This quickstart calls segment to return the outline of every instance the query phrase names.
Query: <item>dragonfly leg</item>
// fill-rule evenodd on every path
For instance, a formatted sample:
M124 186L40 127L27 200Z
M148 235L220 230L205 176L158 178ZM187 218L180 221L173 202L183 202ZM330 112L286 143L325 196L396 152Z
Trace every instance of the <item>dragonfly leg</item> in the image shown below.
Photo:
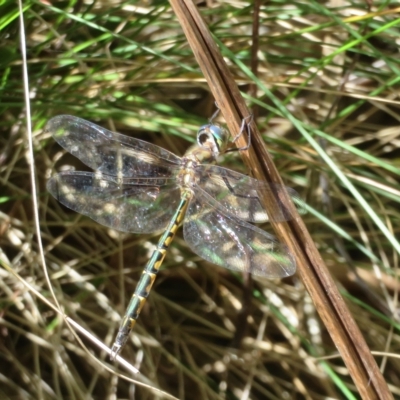
M216 118L220 111L220 109L217 103L218 102L215 102L216 108L217 108L215 112L213 114L209 120L209 124L213 125L213 120Z
M237 148L229 149L225 152L240 151L248 150L250 148L251 144L251 136L250 125L253 120L253 115L251 114L242 119L241 126L238 134L233 138L232 142L234 142L241 136L242 136L245 130L247 131L248 141L248 143L244 146L240 148Z

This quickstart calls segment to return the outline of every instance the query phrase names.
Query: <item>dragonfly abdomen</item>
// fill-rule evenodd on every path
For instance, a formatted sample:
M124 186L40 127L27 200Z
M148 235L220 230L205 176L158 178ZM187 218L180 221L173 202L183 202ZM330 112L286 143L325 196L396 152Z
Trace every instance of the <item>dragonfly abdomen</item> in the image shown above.
M165 257L167 251L175 235L177 230L185 215L190 200L193 195L190 190L183 190L180 203L166 230L160 239L142 274L129 303L125 316L122 321L116 338L111 351L111 358L114 359L126 342L132 329L133 328L150 292L158 272Z

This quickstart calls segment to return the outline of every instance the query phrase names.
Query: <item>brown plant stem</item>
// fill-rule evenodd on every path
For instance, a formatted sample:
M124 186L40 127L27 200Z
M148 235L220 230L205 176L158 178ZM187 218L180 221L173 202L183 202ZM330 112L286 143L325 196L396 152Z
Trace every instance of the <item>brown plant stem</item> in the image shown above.
M287 196L285 204L294 217L292 221L280 223L271 223L280 240L286 243L296 260L300 276L343 359L363 399L394 399L359 329L350 313L331 276L319 254L308 230ZM235 82L222 57L220 52L207 27L191 0L169 0L182 26L183 30L230 130L233 135L239 131L241 121L250 114ZM279 174L267 151L256 126L252 122L251 127L252 146L249 150L241 152L244 161L255 178L262 180L283 184ZM275 197L272 195L262 199L263 204L268 212L277 207ZM240 147L246 146L246 138L240 137L236 144Z

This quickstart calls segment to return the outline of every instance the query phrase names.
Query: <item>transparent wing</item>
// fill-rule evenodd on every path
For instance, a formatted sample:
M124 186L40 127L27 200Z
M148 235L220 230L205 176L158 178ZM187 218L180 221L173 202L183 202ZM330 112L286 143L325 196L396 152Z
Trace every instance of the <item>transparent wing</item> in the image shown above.
M242 220L259 223L273 220L276 222L289 220L293 217L285 206L283 200L283 194L286 190L298 209L299 213L305 213L305 203L294 189L275 184L260 181L234 171L219 166L202 164L196 167L196 183L213 198L222 204L226 212ZM272 211L269 215L261 204L260 197L265 196L272 192L277 200L276 204Z
M170 177L175 175L177 166L181 164L181 159L172 153L160 147L140 140L107 130L88 121L70 115L60 115L49 120L45 128L62 147L75 156L88 166L105 174L126 177Z
M295 262L287 247L270 234L250 224L225 213L220 204L203 191L197 187L194 191L195 197L191 200L184 224L184 238L194 252L206 260L210 262L232 270L249 272L255 275L270 278L280 278L292 275L296 270Z
M148 179L144 180L136 179L127 179L119 180L115 177L105 176L100 173L82 172L74 172L66 171L53 176L47 183L47 189L57 200L67 207L91 218L101 224L120 231L139 233L148 233L157 232L165 229L179 204L181 190L168 179Z

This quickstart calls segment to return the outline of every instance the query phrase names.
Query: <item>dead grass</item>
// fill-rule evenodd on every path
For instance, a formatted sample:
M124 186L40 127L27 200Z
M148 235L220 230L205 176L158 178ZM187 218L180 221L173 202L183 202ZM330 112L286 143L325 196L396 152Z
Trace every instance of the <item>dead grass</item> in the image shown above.
M379 353L375 357L394 397L400 396L399 368L398 255L395 238L399 236L399 127L397 15L384 5L367 10L365 3L343 3L335 9L327 4L275 2L261 8L257 82L250 80L252 8L248 3L220 2L199 9L216 37L223 44L222 52L241 90L245 93L255 83L257 98L247 98L248 106L257 108L257 124L285 184L299 191L311 209L303 218L323 258L332 273L370 349ZM55 171L71 165L80 171L86 167L61 149L42 129L47 119L63 112L96 122L103 126L159 145L181 155L194 140L196 130L212 113L215 103L168 2L134 4L117 2L78 3L74 9L51 7L43 3L26 3L25 19L32 114L34 155L40 225L46 263L53 290L65 314L110 346L123 312L157 237L119 234L61 206L45 192L45 182ZM141 371L133 378L181 399L290 399L357 398L357 392L348 373L298 276L278 282L256 280L248 293L242 278L207 263L189 251L180 234L176 239L123 356ZM0 84L2 117L0 141L1 184L0 211L1 280L1 398L162 398L151 389L118 377L109 367L108 355L83 338L93 358L80 346L61 317L36 296L32 288L52 301L40 258L34 226L30 184L18 34L17 6L8 4L0 18L2 80ZM244 298L250 311L240 350L231 348ZM318 153L282 111L287 110L317 141L324 154ZM336 166L351 182L376 215L371 215L331 166ZM233 153L223 160L223 166L246 172L240 158ZM274 94L276 104L264 89L264 85ZM392 238L376 221L378 217Z

